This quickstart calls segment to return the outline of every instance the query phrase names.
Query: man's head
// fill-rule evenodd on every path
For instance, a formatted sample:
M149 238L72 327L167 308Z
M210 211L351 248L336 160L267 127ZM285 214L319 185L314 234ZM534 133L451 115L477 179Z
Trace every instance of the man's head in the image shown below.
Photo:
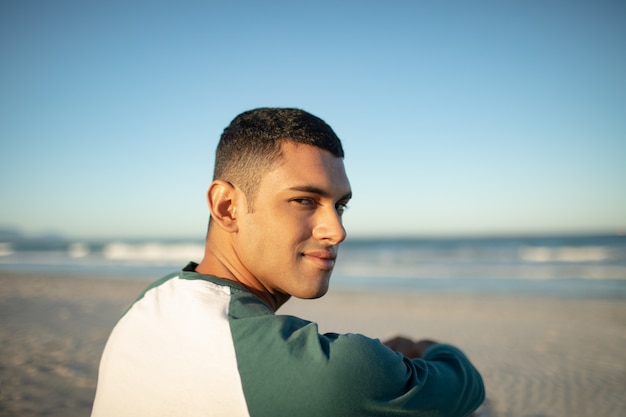
M313 146L327 151L336 157L343 158L344 154L341 142L331 127L321 119L303 110L292 108L259 108L239 114L223 132L217 148L214 175L214 180L224 180L239 187L246 195L250 204L252 204L258 190L259 181L281 157L282 143L291 142Z
M318 118L298 109L258 109L239 115L226 130L218 147L215 177L207 193L211 217L204 258L196 270L201 273L238 281L276 309L292 296L300 298L318 298L326 293L337 254L338 246L347 237L342 222L342 215L352 193L343 163L343 151L339 140L330 127Z

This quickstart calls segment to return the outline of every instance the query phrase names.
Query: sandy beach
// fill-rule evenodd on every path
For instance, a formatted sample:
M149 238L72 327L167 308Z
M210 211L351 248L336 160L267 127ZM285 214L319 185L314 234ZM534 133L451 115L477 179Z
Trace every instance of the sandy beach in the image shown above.
M520 417L619 417L626 414L626 304L624 299L601 299L499 295L348 292L332 290L325 298L312 301L292 300L278 313L295 315L318 322L322 332L356 332L383 339L398 334L419 338L430 338L454 344L464 350L482 372L487 388L487 402L478 410L477 416ZM109 333L118 318L148 283L139 281L95 279L0 273L0 416L88 416L94 396L99 358Z

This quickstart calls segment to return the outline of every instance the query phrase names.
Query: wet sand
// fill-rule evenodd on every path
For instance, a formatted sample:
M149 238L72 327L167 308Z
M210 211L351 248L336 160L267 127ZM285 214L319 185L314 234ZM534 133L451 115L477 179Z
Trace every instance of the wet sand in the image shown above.
M520 417L622 417L626 412L626 299L570 298L502 295L412 294L334 291L325 297L314 301L291 300L278 313L292 314L318 322L322 332L356 332L383 339L398 334L419 338L430 338L454 344L466 352L483 374L487 390L487 402L478 410L477 416ZM94 396L99 358L109 333L120 315L146 286L146 282L0 273L0 416L88 416Z

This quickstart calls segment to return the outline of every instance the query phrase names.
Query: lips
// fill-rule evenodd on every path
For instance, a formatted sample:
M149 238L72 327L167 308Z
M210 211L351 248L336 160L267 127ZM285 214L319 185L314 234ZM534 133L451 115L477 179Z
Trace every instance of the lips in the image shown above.
M337 255L336 251L322 250L315 251L308 251L303 253L304 258L316 265L318 268L326 270L332 270L334 266Z

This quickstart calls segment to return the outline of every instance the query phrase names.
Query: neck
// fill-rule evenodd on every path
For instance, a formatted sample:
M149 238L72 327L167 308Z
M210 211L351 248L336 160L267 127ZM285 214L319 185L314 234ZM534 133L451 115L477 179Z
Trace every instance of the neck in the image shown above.
M290 297L290 295L276 292L271 292L266 288L254 277L240 270L244 268L239 268L223 253L218 249L224 247L218 244L212 244L210 239L207 239L203 261L196 267L196 272L206 275L210 275L238 283L243 286L269 306L273 311L277 311Z

